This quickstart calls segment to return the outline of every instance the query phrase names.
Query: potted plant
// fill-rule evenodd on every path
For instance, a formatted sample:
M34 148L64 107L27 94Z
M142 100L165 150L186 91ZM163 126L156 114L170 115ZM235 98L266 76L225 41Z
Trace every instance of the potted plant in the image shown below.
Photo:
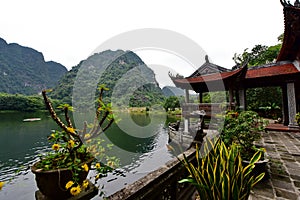
M53 131L48 139L52 144L52 151L41 157L41 160L34 164L31 168L32 172L35 174L37 186L42 194L48 198L53 199L64 199L69 197L78 195L89 187L91 183L86 178L91 167L95 168L98 172L95 178L95 181L104 176L116 166L116 158L107 161L107 163L100 163L95 159L91 149L95 150L95 146L85 145L84 141L90 142L110 127L114 121L110 104L105 104L102 100L103 91L108 90L103 84L99 88L100 91L94 124L90 126L85 121L83 130L79 130L74 127L69 116L69 111L72 111L73 108L66 104L59 106L64 110L65 123L59 118L54 109L50 100L46 95L47 91L45 89L42 93L46 106L52 118L62 130L58 131Z
M181 161L189 173L189 177L181 180L179 183L185 183L185 182L193 184L196 188L198 199L208 199L215 200L213 199L234 200L244 200L248 199L251 189L264 177L264 172L255 177L251 173L255 164L260 158L262 152L256 152L250 160L250 161L245 167L242 163L242 160L238 145L234 144L229 147L228 148L222 140L218 139L215 143L209 140L206 141L203 154L201 154L197 144L196 149L196 156L195 162L191 162L185 157Z
M262 155L260 161L256 163L256 169L252 171L256 175L266 171L266 165L268 161L264 155L265 149L261 147L254 144L261 139L261 134L265 129L268 123L268 121L261 118L256 112L252 111L243 111L239 113L235 111L227 111L224 117L224 126L219 129L220 133L220 137L228 147L233 144L237 144L241 154L244 163L249 163L250 160L257 151L262 152Z

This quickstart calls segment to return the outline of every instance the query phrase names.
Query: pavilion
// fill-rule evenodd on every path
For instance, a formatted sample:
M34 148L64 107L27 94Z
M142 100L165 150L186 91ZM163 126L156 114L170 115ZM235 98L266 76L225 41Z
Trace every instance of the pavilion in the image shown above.
M186 103L188 106L189 100L189 90L192 90L199 94L199 108L201 108L202 98L202 93L216 91L228 91L229 95L229 110L233 104L241 109L246 109L246 91L248 88L267 87L274 86L282 88L283 114L283 123L291 128L299 127L295 121L295 116L297 112L300 112L300 31L300 5L299 0L295 1L294 5L284 0L280 0L283 6L285 27L284 32L284 38L280 52L275 63L272 63L260 66L255 66L248 69L247 64L245 64L233 70L226 69L209 62L208 57L206 57L206 62L190 76L184 78L179 76L170 76L176 87L183 88L186 92Z

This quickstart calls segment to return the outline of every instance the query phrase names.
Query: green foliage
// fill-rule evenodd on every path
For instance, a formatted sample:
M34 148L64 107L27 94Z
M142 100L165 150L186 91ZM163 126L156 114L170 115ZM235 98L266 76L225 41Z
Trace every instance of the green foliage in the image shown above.
M246 61L248 60L248 64L251 68L251 66L256 66L270 63L275 61L280 51L281 47L282 44L278 44L273 46L268 47L268 46L257 44L259 45L255 45L249 53L248 48L246 48L242 54L235 54L233 58L236 64L240 65Z
M203 103L225 103L223 102L227 100L225 99L227 94L227 92L222 91L219 91L215 92L207 92L203 94Z
M19 111L30 112L34 111L45 110L46 109L44 103L43 104L43 99L41 95L34 95L28 96L20 94L12 94L0 93L0 110L8 110ZM56 107L61 103L59 100L52 100L53 106Z
M44 107L42 96L38 95L27 96L19 94L12 94L0 93L0 110L6 110L23 111L28 112L41 110L45 110L45 105ZM57 103L56 101L55 105Z
M223 127L219 130L221 134L220 136L222 140L228 146L234 144L238 144L241 151L242 156L245 160L249 160L253 155L259 149L255 147L254 142L259 140L261 137L261 132L264 131L267 124L267 121L261 118L256 112L252 111L243 111L240 113L233 111L228 111L224 117L224 123Z
M163 105L163 107L167 112L170 108L170 110L174 111L176 107L177 108L180 108L180 103L178 97L174 96L169 96L171 97L168 97L165 101Z
M295 117L295 119L298 125L300 125L300 112L298 112Z
M247 103L247 109L252 110L258 112L260 116L273 119L278 119L278 117L281 117L282 113L281 115L282 100L281 98L277 98L282 96L282 91L280 87L265 87L263 88L253 88L247 89L246 93Z
M4 40L0 38L0 92L12 94L24 94L28 95L37 94L41 92L45 87L54 87L63 74L67 72L67 69L59 63L52 62L45 62L43 54L33 49L26 47L21 46L17 44L7 44Z
M212 200L216 199L231 200L237 200L248 199L251 189L264 177L264 173L254 177L251 172L255 166L255 163L261 158L261 152L257 152L251 159L249 164L243 167L241 155L239 151L239 147L235 144L229 147L226 146L223 141L217 140L214 145L212 141L208 140L204 148L204 155L201 154L198 145L196 149L196 164L191 163L184 155L182 162L189 173L189 177L180 181L180 183L190 183L194 185L201 199L207 199Z

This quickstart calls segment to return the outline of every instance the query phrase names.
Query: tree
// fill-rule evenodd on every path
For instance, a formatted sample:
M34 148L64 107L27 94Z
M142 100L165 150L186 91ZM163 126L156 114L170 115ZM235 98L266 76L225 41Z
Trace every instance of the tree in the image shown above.
M252 67L266 64L271 63L275 61L280 51L282 45L283 37L282 33L278 38L278 44L272 46L268 46L259 44L254 46L250 52L249 52L247 47L242 54L235 53L233 59L237 65L240 65L248 60L248 67ZM281 107L281 98L277 98L282 96L282 90L278 87L266 87L262 88L255 88L247 90L247 105L249 109L258 111L264 108L276 108ZM278 117L277 115L273 117Z
M170 109L174 111L176 107L177 108L180 108L180 103L178 97L174 96L169 96L171 97L168 97L165 101L163 105L164 108L167 112Z
M253 47L249 53L248 48L246 48L242 54L239 54L235 53L233 59L237 65L240 65L248 60L248 65L249 67L254 66L256 66L270 63L275 61L280 51L282 44L283 38L283 34L281 34L278 38L278 44L269 47L265 45L258 44Z

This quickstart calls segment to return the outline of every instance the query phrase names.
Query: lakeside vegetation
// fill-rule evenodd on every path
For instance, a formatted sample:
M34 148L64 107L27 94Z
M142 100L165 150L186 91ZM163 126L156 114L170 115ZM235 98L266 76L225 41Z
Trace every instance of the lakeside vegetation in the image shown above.
M31 112L35 111L46 110L43 100L41 95L32 95L28 96L20 94L14 94L0 93L0 111L18 111ZM53 103L56 108L59 104L61 104L61 101L57 100L53 100Z

